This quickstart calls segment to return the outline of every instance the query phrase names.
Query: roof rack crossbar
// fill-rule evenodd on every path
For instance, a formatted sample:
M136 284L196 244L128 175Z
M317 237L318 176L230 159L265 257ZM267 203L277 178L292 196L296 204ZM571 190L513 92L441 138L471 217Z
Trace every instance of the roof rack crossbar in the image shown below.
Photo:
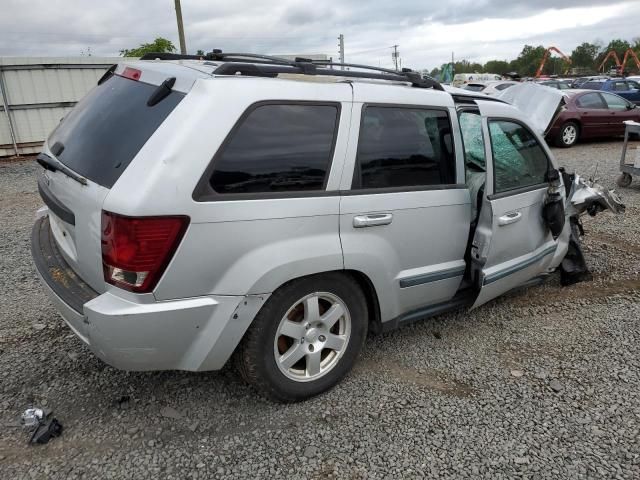
M437 90L444 90L440 83L428 76L422 76L417 72L405 68L400 71L365 65L348 63L337 63L330 60L314 60L298 57L293 61L284 58L259 54L243 53L223 53L220 49L216 49L204 55L185 55L173 53L146 53L140 60L178 60L182 59L219 61L226 62L213 72L220 75L230 75L273 76L279 73L293 73L309 75L337 76L341 77L379 79L405 82L409 82L412 86L420 88L431 88ZM267 67L288 67L287 70L277 71ZM369 73L361 71L344 70L350 68L380 73ZM233 66L232 63L243 64ZM333 67L342 67L337 70Z

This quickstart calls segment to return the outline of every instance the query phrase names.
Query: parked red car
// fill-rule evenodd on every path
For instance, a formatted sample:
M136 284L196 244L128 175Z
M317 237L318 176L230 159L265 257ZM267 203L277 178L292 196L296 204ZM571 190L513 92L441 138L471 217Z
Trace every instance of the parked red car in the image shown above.
M558 146L567 148L572 146L579 140L591 138L619 136L624 134L625 128L623 121L628 120L640 121L640 108L631 102L617 95L611 93L589 90L576 90L564 91L564 102L559 113L554 120L551 127L547 133L547 139Z

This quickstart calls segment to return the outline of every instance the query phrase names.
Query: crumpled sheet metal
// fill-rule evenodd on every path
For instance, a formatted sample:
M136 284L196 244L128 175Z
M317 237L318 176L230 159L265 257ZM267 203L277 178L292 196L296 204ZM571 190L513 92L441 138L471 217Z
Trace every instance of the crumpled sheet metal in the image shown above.
M601 211L609 210L617 214L625 212L625 206L615 191L606 188L594 182L584 180L583 178L576 174L574 177L568 197L569 201L567 207L570 216L579 215L587 211L592 216Z

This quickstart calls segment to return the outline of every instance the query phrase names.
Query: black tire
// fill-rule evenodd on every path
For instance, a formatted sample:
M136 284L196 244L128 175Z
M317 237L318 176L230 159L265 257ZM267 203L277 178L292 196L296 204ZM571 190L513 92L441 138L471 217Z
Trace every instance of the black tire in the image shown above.
M580 127L577 123L572 121L569 121L564 123L561 127L559 132L556 138L556 146L563 148L568 148L574 146L577 142L580 136ZM573 130L573 135L569 134Z
M625 172L619 175L616 180L617 185L623 188L626 188L630 186L632 182L632 176Z
M367 304L363 293L355 280L346 274L340 273L326 273L307 277L287 283L274 292L259 312L241 342L235 354L236 367L243 378L260 393L271 399L282 402L294 402L306 399L326 391L336 385L352 368L367 336L368 318ZM326 292L336 296L346 305L351 321L349 339L343 352L332 368L316 380L302 381L293 380L285 375L276 364L274 347L280 323L289 309L300 299L316 292Z

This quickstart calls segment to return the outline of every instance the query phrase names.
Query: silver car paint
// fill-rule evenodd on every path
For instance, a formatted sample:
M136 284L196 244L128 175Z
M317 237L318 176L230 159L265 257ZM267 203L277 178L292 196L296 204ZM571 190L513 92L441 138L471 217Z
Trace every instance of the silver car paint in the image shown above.
M101 295L86 304L81 317L56 301L65 319L104 360L123 369L218 369L224 364L270 293L289 280L315 273L346 268L365 273L375 286L384 322L422 305L440 302L454 296L460 284L462 269L470 219L469 191L464 187L389 194L340 195L350 188L358 136L360 109L367 102L444 107L449 109L452 121L459 184L464 182L462 146L452 98L448 93L370 82L317 82L262 78L234 77L201 78L201 71L187 75L184 85L193 80L190 92L143 147L110 192L92 185L84 190L55 175L54 193L86 222L77 223L74 239L82 236L83 253L73 266ZM191 194L210 160L242 113L253 103L265 100L340 101L341 119L327 191L334 194L313 197L195 202ZM103 284L99 241L101 209L132 216L186 214L192 219L187 233L153 294L137 295ZM392 213L392 224L355 230L354 217L374 213ZM152 62L154 71L143 78L161 81L165 62ZM509 105L495 104L492 111L507 116L520 115ZM505 259L516 252L506 236L502 238ZM533 211L528 216L532 230L542 228ZM179 67L171 66L171 73L178 75ZM399 288L403 279L411 285ZM138 67L144 69L147 64L139 61ZM552 267L540 264L536 270Z
M379 300L381 321L386 322L423 305L439 303L451 299L459 288L464 270L464 256L470 225L470 203L468 189L463 187L455 189L441 189L387 193L343 195L340 206L340 232L345 268L364 273L373 284ZM380 86L361 88L360 84L354 84L354 105L351 130L358 131L361 120L362 106L367 103L380 103L381 96L388 104L419 105L424 103L424 92L404 89L391 89ZM350 145L341 185L343 191L350 191L357 149L357 138L355 135ZM390 224L367 228L354 227L356 217L371 214L388 214L392 216ZM460 135L455 135L457 183L464 184L464 171ZM454 109L450 95L442 94L429 99L428 106ZM418 279L421 283L401 289L401 280ZM454 271L459 274L438 280L442 273ZM457 115L449 111L452 122L457 131Z
M90 181L84 186L60 172L44 171L43 179L54 196L63 204L67 206L72 206L75 217L75 226L65 222L49 211L51 229L62 254L69 265L95 290L99 292L105 292L105 286L102 268L100 238L101 212L103 203L110 190ZM45 153L52 154L45 145Z
M477 101L482 118L487 162L487 172L483 202L478 223L472 244L471 256L473 260L474 269L480 269L481 289L473 307L474 308L535 277L553 270L558 266L567 251L570 226L566 220L562 234L555 240L542 220L542 210L547 191L547 186L526 192L494 199L490 198L494 191L492 154L488 123L488 118L501 118L512 119L528 125L527 119L523 115L521 111L511 106L493 102ZM553 167L557 168L554 158L545 142L535 130L530 129L550 160ZM517 216L517 220L511 223L508 216ZM560 192L564 200L565 194L561 187Z

